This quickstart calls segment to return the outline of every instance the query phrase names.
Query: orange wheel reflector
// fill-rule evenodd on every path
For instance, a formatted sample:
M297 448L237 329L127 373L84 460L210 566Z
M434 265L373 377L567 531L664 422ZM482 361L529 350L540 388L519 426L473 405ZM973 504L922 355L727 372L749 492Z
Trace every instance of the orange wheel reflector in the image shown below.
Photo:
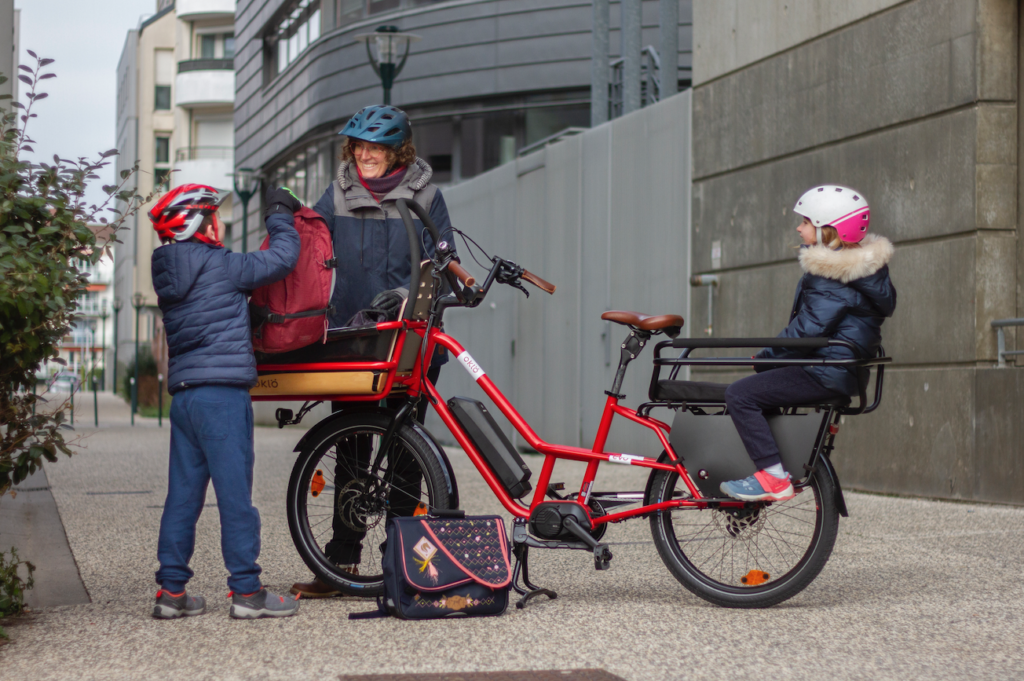
M743 576L740 580L745 586L757 586L767 582L770 578L770 574L759 570L754 569L748 572L747 575Z
M325 481L321 470L318 469L314 474L310 484L311 493L313 497L317 497L323 490L325 486Z
M428 514L429 510L426 504L420 501L414 511L413 516L420 516Z

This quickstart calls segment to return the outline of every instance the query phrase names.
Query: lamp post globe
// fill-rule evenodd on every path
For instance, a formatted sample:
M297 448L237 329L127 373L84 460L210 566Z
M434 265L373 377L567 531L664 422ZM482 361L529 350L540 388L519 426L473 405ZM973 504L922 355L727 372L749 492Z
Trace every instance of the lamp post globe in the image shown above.
M411 44L422 39L420 36L408 33L402 33L396 26L388 25L378 26L375 32L353 36L354 40L362 42L366 45L367 54L371 67L381 80L383 89L383 105L391 105L391 91L394 81L402 70L407 60Z
M256 195L260 184L260 180L255 171L251 168L242 167L236 170L233 176L234 190L241 200L242 206L242 237L241 252L246 254L247 250L248 229L247 231L248 204L251 198Z

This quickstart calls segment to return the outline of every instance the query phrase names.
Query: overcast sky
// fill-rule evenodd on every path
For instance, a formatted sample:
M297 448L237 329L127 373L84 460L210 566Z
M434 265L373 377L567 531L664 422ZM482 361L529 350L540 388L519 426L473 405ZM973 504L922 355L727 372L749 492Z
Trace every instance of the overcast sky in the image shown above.
M33 109L40 116L30 122L29 135L35 140L36 160L51 160L55 153L65 158L96 157L97 153L116 147L116 69L128 30L137 27L141 19L155 12L156 0L15 0L15 7L20 10L20 63L32 66L35 62L25 51L31 49L41 57L53 58L57 61L48 67L58 76L41 84L49 96ZM86 196L90 203L98 203L106 197L99 187L114 182L112 163L92 186ZM24 83L18 83L22 93L28 88Z

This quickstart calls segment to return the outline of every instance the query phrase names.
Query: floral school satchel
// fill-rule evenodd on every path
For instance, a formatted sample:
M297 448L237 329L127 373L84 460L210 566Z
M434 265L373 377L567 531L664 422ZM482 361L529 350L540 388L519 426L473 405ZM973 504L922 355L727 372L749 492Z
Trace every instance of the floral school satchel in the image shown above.
M447 617L500 615L506 610L511 582L510 555L504 523L500 516L457 517L463 512L449 512L444 517L424 516L394 518L388 524L386 545L382 560L384 593L378 600L379 612L349 615L353 619L390 615L404 619L429 619Z

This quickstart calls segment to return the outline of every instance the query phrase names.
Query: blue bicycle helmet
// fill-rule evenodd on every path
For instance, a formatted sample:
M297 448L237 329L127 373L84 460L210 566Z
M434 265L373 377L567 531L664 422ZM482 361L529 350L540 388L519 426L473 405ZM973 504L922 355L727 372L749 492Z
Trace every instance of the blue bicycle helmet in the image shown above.
M408 117L403 111L392 106L373 105L363 108L352 117L339 134L355 139L396 148L411 137L411 129Z

